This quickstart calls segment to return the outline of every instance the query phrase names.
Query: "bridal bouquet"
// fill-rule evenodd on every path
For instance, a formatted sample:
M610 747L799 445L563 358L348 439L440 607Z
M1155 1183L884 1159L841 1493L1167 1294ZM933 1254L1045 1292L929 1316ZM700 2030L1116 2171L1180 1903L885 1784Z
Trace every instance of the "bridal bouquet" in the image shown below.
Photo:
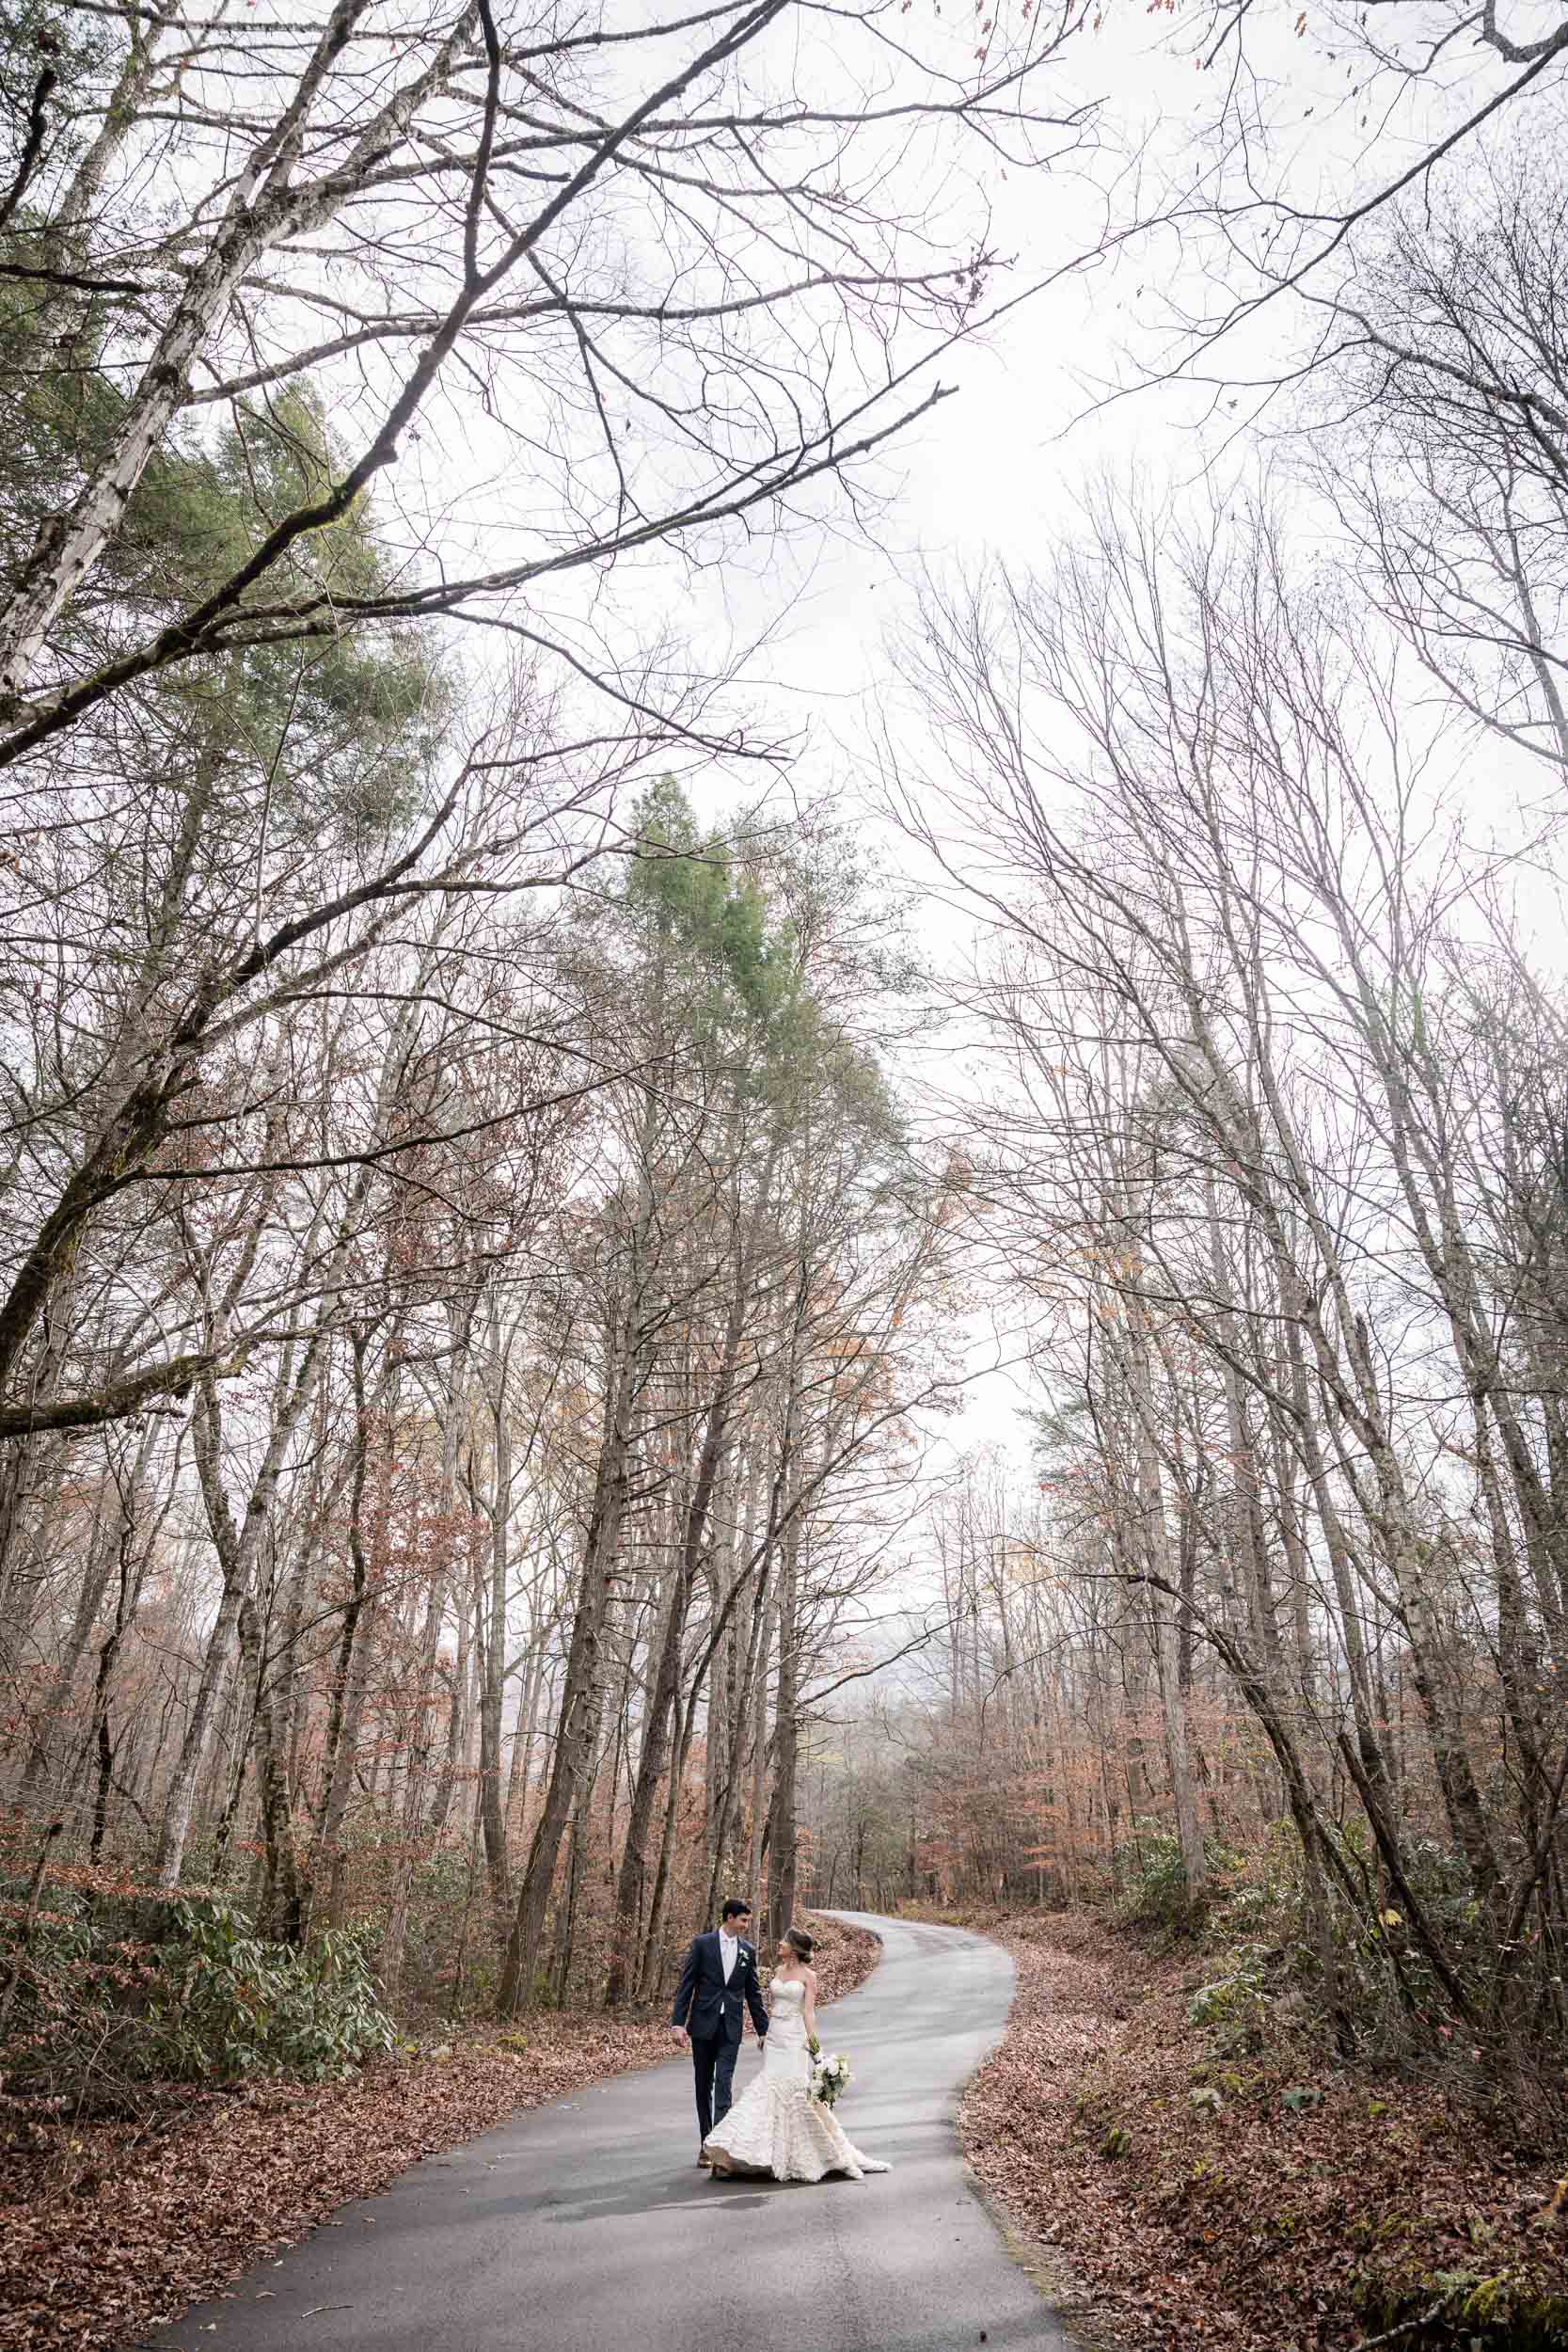
M842 2055L824 2057L814 2053L812 2076L809 2090L810 2097L831 2108L852 2076L847 2058Z

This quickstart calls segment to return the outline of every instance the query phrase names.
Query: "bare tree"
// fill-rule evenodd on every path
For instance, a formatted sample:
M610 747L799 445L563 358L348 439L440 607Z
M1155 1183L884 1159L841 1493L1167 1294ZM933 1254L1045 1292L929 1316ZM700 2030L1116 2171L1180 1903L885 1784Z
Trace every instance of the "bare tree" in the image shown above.
M1555 1638L1562 1496L1553 1490L1553 1380L1531 1384L1515 1333L1514 1282L1492 1249L1500 1164L1533 1200L1554 1181L1477 1066L1465 929L1482 925L1512 968L1518 951L1496 907L1492 865L1459 854L1423 743L1402 722L1396 658L1305 598L1268 516L1247 510L1182 537L1164 521L1113 503L1048 584L999 577L954 598L932 597L911 672L942 731L943 775L903 769L897 806L958 891L984 909L997 944L967 1000L984 1017L1000 1081L984 1175L1041 1298L1095 1417L1093 1493L1109 1575L1150 1588L1212 1646L1267 1739L1298 1832L1325 1953L1326 1902L1373 1917L1369 1889L1336 1831L1331 1789L1348 1771L1400 1923L1408 1923L1454 2012L1473 2021L1497 1994L1496 1962L1440 1925L1407 1851L1415 1765L1387 1716L1378 1660L1392 1641L1417 1703L1435 1827L1460 1863L1490 1937L1540 1895L1544 1820L1557 1820L1561 1722L1540 1711L1539 1644ZM1180 1749L1170 1747L1169 1801L1187 1850ZM1389 1949L1390 1982L1408 2004L1404 1955ZM1165 1710L1180 1677L1154 1648ZM1151 1507L1167 1478L1180 1511Z
M1384 223L1329 304L1336 359L1318 383L1307 449L1322 453L1313 480L1343 518L1359 556L1356 585L1410 642L1450 700L1482 724L1560 770L1568 756L1561 677L1568 408L1564 402L1564 190L1560 176L1542 167L1542 140L1518 135L1487 140L1465 164L1445 166L1425 208L1407 201Z

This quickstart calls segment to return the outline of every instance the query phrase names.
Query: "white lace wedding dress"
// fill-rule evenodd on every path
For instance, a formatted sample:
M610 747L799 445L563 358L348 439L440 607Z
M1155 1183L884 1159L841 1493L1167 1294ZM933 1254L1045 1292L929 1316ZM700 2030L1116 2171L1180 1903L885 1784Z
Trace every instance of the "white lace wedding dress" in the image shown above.
M763 2044L764 2067L704 2143L705 2152L736 2173L768 2174L781 2181L816 2182L835 2171L855 2179L890 2169L853 2147L829 2106L809 2097L810 2052L803 2018L804 1986L798 1981L775 1981L768 1994L770 2026Z

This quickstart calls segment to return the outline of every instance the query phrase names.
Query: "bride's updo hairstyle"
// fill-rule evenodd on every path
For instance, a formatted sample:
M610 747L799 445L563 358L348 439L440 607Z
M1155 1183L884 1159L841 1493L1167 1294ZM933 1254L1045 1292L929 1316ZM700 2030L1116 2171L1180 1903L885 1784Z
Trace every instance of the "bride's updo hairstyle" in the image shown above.
M800 1961L809 1962L815 1947L814 1939L802 1931L792 1927L785 1933L785 1938Z

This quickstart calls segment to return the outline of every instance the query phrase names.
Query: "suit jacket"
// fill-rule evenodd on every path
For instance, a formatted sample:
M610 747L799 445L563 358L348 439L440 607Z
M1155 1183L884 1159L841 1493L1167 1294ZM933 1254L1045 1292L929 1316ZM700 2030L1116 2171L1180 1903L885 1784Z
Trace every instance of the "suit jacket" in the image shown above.
M769 2023L759 1983L754 1948L742 1939L729 1980L725 1982L719 1931L697 1935L687 1953L675 1997L672 2022L701 2041L723 2039L738 2044L743 2034L743 2004L750 2010L759 2039L766 2036Z

